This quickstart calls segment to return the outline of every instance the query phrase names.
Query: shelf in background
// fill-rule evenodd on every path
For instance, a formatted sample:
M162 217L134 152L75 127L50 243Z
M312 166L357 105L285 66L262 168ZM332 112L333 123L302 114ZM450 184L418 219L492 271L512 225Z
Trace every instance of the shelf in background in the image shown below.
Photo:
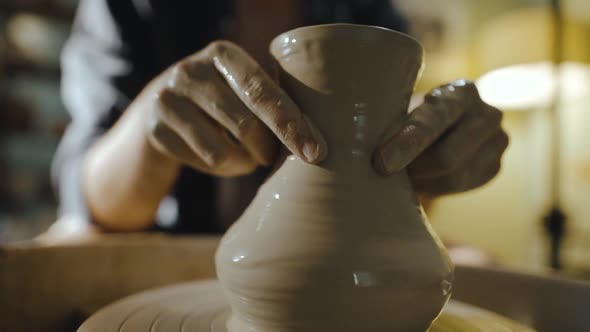
M75 6L71 7L67 6L59 5L60 1L20 1L0 0L0 11L6 14L15 13L27 12L51 18L64 20L69 22L73 19L75 12Z

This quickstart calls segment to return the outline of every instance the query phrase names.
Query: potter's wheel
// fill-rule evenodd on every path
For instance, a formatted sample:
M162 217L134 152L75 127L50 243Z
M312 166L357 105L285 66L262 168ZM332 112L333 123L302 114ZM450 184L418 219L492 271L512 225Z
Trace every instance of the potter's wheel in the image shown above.
M95 314L80 327L79 332L165 332L227 332L225 325L230 313L230 309L224 297L220 285L214 280L181 284L162 288L137 294L114 303L106 307ZM469 305L451 300L429 331L430 332L529 332L535 331L498 315Z

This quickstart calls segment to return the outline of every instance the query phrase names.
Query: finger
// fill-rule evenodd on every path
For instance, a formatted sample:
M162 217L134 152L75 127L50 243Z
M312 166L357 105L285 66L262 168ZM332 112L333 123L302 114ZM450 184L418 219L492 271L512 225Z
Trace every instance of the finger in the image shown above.
M495 177L499 171L501 166L501 157L508 145L508 138L506 134L501 131L489 139L483 144L478 152L460 168L447 175L435 176L414 176L409 168L409 172L415 191L429 195L438 195L462 192L476 188L485 184Z
M253 163L248 164L240 163L229 165L215 169L211 168L196 155L177 133L163 122L159 122L152 130L152 143L162 152L186 165L203 172L220 176L237 176L251 173L257 166Z
M410 164L407 168L411 168L415 175L421 174L427 176L443 175L450 173L461 166L478 152L482 145L495 135L502 131L501 126L502 114L499 110L484 104L474 106L474 107L466 112L466 113L451 130L441 137L414 160Z
M270 130L243 104L220 76L215 67L210 63L203 62L200 58L194 59L190 58L176 65L168 82L168 87L190 100L231 133L244 147L259 164L269 166L274 160L278 149L276 139Z
M425 102L413 111L397 133L380 145L374 154L374 166L381 174L390 174L402 170L463 116L467 109L477 101L482 102L473 83L464 81L458 81L435 89L425 96Z
M172 158L201 171L205 172L209 171L209 167L205 164L175 132L163 122L156 120L149 130L151 134L150 139L151 143L161 152Z
M292 153L311 163L317 163L323 160L327 154L327 144L319 132L303 115L297 106L287 95L260 67L248 54L235 45L228 42L217 42L210 47L214 64L238 97L255 115L263 121L266 125Z
M165 123L177 133L177 134L194 153L211 169L224 169L230 167L251 167L254 162L247 152L237 144L231 141L228 135L223 134L223 129L187 99L177 95L169 90L163 90L158 97L161 119Z

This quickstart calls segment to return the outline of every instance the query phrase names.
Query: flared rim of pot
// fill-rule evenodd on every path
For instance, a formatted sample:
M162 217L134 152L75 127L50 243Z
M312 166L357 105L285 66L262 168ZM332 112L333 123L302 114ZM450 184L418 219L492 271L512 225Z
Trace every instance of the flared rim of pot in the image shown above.
M279 58L290 54L293 48L288 47L297 43L297 38L293 38L295 35L301 38L311 31L315 30L317 31L324 30L324 33L330 33L346 31L349 39L358 39L367 41L371 39L375 40L375 36L379 35L383 36L383 41L388 41L395 40L396 42L401 41L414 48L419 56L423 56L424 51L421 43L410 35L383 27L374 25L367 25L344 23L331 23L329 24L323 24L299 27L282 33L274 38L270 43L269 50L274 57ZM368 33L370 31L370 38Z

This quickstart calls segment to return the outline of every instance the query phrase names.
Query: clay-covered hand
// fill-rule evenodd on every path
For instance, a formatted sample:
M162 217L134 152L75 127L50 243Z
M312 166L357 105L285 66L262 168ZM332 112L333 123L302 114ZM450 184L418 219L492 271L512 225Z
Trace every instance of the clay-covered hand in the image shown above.
M233 43L225 41L215 41L204 49L180 61L159 75L142 94L142 101L150 111L148 133L150 140L157 149L185 164L207 173L222 176L235 176L249 173L259 165L270 165L274 159L280 141L294 154L311 163L317 163L327 155L327 147L324 139L286 94L245 51Z
M380 145L375 154L374 163L377 170L384 175L391 174L406 168L416 191L420 194L431 197L443 194L462 192L481 186L493 178L499 171L503 153L508 145L508 137L501 127L502 112L482 101L474 84L463 79L431 90L426 96L423 103L411 112L402 127Z

